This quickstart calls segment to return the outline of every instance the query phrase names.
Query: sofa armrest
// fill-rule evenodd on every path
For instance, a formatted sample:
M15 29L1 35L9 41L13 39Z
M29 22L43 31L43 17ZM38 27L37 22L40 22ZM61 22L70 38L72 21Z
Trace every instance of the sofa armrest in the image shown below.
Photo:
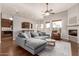
M26 38L16 37L16 40L15 40L18 45L25 45L27 41Z

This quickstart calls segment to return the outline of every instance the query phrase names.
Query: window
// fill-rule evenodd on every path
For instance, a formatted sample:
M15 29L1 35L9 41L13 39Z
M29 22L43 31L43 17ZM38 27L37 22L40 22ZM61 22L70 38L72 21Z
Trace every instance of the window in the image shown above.
M46 23L46 28L50 28L50 23Z
M41 24L41 28L44 28L44 26L45 25Z
M62 21L54 21L53 23L52 21L53 28L62 28Z
M38 28L38 24L36 24L36 30Z

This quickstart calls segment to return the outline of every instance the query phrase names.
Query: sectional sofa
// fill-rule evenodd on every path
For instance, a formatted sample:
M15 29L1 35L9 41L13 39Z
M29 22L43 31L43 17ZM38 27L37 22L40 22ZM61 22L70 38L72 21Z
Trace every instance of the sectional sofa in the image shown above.
M38 53L44 49L47 45L47 41L45 39L49 37L49 35L41 32L40 33L38 32L34 32L28 31L30 32L26 31L25 32L21 32L17 35L16 40L16 44L28 51L34 55Z

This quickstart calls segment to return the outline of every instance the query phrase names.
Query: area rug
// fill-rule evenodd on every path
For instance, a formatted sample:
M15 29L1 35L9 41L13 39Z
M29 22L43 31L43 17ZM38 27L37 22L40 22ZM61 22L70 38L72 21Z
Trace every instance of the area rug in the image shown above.
M39 53L37 54L40 56L71 56L72 52L71 54L71 44L69 42L61 41L56 41L56 45L54 46L48 46L43 50Z

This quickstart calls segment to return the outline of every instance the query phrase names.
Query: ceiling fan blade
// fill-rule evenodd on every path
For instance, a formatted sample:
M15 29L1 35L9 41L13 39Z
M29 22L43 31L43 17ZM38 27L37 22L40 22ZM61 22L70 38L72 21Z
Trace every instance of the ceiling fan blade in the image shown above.
M51 12L54 10L52 9L48 10Z
M54 13L49 13L52 14L56 14Z
M53 11L53 9L48 9L48 3L46 3L46 11L43 12L45 13L41 14L45 16L47 14L51 15L49 14L55 14Z

